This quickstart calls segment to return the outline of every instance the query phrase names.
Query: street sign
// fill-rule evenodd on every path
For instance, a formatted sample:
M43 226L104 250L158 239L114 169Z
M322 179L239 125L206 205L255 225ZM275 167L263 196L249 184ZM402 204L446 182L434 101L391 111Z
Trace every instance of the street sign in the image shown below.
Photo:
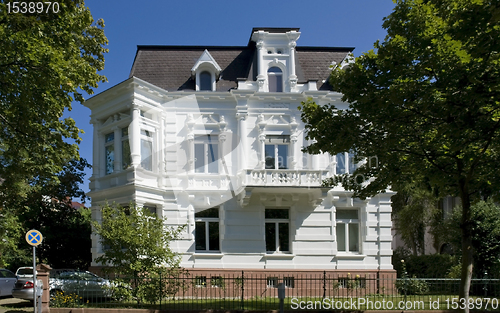
M34 247L38 245L42 242L43 238L42 234L37 230L31 230L26 233L26 240L28 243L29 244Z

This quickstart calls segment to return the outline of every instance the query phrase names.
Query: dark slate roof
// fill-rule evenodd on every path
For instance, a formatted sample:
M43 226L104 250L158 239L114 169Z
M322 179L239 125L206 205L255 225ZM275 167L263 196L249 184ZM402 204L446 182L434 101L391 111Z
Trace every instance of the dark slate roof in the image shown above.
M202 54L206 48L222 69L221 77L216 84L217 91L227 91L237 87L238 79L256 81L256 55L255 44L251 42L247 47L216 46L138 46L136 56L129 77L135 76L152 84L169 91L188 90L195 90L195 82L191 75L191 69ZM353 48L309 47L296 46L296 73L299 83L304 83L308 81L317 81L319 90L330 90L328 82L322 83L323 79L327 81L330 71L329 66L333 61L340 63Z

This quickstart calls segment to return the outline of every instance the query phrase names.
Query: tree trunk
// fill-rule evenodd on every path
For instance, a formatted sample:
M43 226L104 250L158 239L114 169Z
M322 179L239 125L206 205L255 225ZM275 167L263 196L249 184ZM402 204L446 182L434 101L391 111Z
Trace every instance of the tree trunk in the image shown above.
M461 181L460 188L461 192L462 210L461 226L462 242L461 278L459 292L460 304L463 303L468 304L471 281L472 276L473 264L472 230L471 217L471 203L466 184ZM469 309L466 304L464 309L460 308L462 312L468 313Z

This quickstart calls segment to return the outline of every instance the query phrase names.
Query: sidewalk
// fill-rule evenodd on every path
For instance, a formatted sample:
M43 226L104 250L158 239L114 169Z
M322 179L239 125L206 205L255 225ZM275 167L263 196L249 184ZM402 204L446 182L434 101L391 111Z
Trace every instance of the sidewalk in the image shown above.
M0 299L0 313L29 312L33 312L33 305L30 301L26 300L9 297L3 297L1 298Z

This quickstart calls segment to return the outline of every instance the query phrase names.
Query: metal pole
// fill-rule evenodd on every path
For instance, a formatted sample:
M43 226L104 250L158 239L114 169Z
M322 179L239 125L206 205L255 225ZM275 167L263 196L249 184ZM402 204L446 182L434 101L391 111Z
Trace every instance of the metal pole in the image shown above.
M36 248L37 247L33 246L33 295L34 313L38 312L37 311L37 307L36 292L36 285L37 281L36 274Z

